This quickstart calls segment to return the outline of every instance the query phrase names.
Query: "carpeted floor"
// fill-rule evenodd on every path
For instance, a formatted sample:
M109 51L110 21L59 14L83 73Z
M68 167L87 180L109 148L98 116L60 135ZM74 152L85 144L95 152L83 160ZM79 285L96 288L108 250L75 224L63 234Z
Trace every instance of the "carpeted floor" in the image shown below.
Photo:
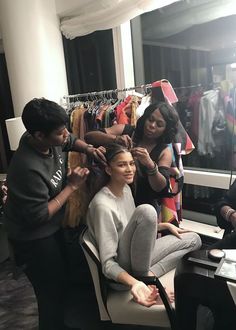
M11 261L8 260L0 264L0 330L38 330L38 317L37 304L33 289L25 275L21 271L17 277L17 281L13 277L13 270ZM145 327L120 325L112 325L106 322L101 322L100 319L93 287L85 283L82 285L72 285L69 294L69 300L65 315L65 322L67 326L65 329L70 330L142 330L151 330Z
M37 304L33 289L25 275L21 271L17 275L17 281L13 277L13 265L9 259L4 262L0 263L0 330L38 330L38 317ZM143 327L133 326L115 326L105 322L101 322L99 315L98 308L93 287L89 279L89 275L88 270L85 265L74 265L74 270L83 269L84 273L73 271L73 278L71 278L71 286L68 295L67 307L65 313L65 323L69 329L80 330L137 330L144 329ZM198 319L199 320L197 330L212 330L212 316L206 308L201 308ZM71 258L77 262L83 259L77 253L75 258Z
M31 285L25 275L22 273L17 274L18 276L17 280L13 279L12 267L12 263L8 260L0 264L0 330L37 330L38 318L37 303L35 297L34 292Z

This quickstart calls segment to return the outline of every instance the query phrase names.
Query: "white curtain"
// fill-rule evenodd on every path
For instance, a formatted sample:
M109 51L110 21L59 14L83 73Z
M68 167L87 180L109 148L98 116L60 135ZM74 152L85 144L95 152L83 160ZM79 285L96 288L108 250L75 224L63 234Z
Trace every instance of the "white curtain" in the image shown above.
M75 10L73 14L62 19L61 22L61 30L67 39L71 39L91 33L98 30L103 30L113 28L142 14L168 5L174 2L180 1L182 0L95 0L84 5L79 11L79 13Z

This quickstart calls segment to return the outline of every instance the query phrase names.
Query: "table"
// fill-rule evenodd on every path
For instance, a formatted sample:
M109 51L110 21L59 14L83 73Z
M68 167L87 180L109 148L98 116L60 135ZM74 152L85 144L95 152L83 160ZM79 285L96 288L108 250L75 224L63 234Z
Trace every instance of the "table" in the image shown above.
M180 330L196 330L196 320L198 305L204 305L211 309L214 317L214 330L236 330L236 306L228 288L227 282L213 277L218 263L214 267L205 265L206 266L197 265L189 261L189 257L196 258L203 260L207 260L211 261L207 256L207 250L200 250L198 251L191 252L182 258L177 267L174 280L175 290L175 302L177 322Z

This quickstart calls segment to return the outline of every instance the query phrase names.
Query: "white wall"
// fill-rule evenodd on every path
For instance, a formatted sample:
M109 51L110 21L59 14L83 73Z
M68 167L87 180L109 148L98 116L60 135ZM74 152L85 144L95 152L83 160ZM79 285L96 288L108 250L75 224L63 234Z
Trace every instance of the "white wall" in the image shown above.
M28 101L35 97L44 97L59 103L62 96L68 93L64 54L58 18L56 14L55 0L0 0L0 9L1 21L3 44L5 52L8 72L13 102L15 116L20 116L24 106Z

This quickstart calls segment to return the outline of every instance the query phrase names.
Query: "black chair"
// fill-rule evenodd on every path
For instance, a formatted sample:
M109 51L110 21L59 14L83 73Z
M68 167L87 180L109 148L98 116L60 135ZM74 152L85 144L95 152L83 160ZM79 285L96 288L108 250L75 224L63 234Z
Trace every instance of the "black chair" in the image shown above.
M148 308L140 305L133 301L132 296L129 291L120 291L112 289L109 285L102 272L99 254L96 248L89 238L87 229L85 229L80 238L80 242L89 266L92 277L101 319L103 321L110 321L115 324L138 325L158 327L176 330L175 315L174 305L170 303L165 290L161 284L170 286L170 281L173 287L174 270L161 277L160 280L155 277L147 278L141 278L148 284L153 284L157 286L162 300L164 304L162 305L155 305Z

